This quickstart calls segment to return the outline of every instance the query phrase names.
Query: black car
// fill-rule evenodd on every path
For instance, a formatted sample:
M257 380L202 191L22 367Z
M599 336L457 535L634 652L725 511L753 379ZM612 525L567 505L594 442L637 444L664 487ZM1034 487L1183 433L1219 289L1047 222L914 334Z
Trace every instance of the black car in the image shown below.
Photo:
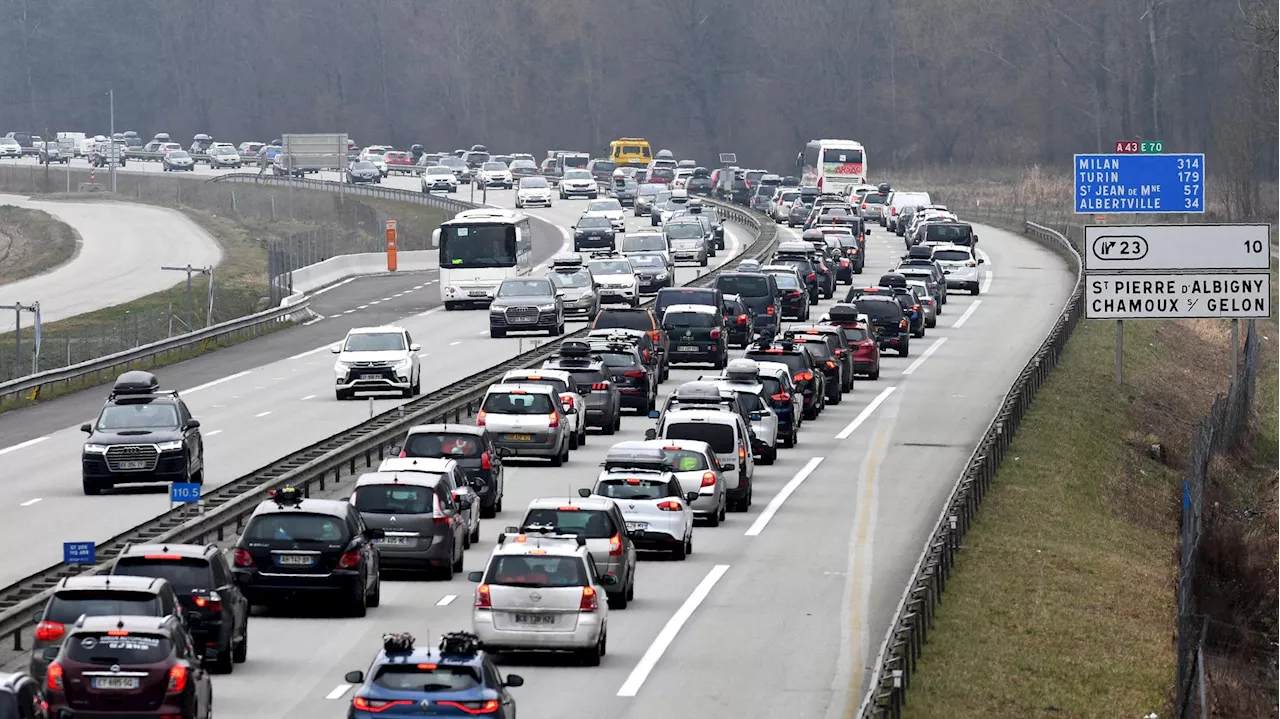
M730 192L730 201L736 204L747 206L752 193L751 188L745 177L735 177Z
M775 265L788 265L794 267L801 278L805 280L809 290L810 304L817 304L821 296L828 295L828 288L834 288L834 276L823 266L813 245L807 242L784 242L779 245L778 251L769 263Z
M563 293L547 278L522 277L503 280L497 290L489 307L489 328L491 338L502 338L510 331L547 331L550 336L558 336L564 333L565 315L562 299Z
M593 329L588 332L588 341L602 341L606 339L613 341L622 342L633 346L639 354L646 368L652 373L658 383L665 381L668 371L665 364L665 353L659 349L659 342L654 340L650 332L637 329L614 328L616 329ZM661 336L665 339L665 331Z
M615 250L615 231L609 218L602 215L596 216L588 215L580 218L573 228L574 232L573 247L573 252L581 252L585 250Z
M688 304L705 305L723 310L725 306L722 291L717 288L687 287L661 289L658 293L653 310L654 316L660 321L667 308L673 305L682 304Z
M20 671L9 673L0 673L0 716L9 719L50 719L46 702L44 701L40 684L32 676Z
M697 170L705 170L705 168L697 168L694 175L686 181L685 188L690 195L696 195L705 197L710 196L715 185L710 178L709 173L704 175L699 175Z
M128 371L118 378L106 403L95 422L82 425L81 430L89 435L82 452L82 482L84 495L95 495L121 484L172 482L199 484L203 482L203 444L199 421L192 418L191 413L176 391L162 391L154 374L142 371Z
M779 324L782 309L779 289L773 276L758 271L744 272L721 272L715 279L715 287L727 295L737 295L754 313L756 327L761 330L776 330Z
M858 312L867 315L872 324L872 329L876 340L881 349L891 348L895 350L899 356L905 357L909 355L910 326L908 318L899 302L893 298L889 290L880 290L876 288L852 288L844 301L855 306Z
M346 180L348 184L369 183L380 184L382 178L381 174L376 165L368 161L357 161L349 165L346 171Z
M197 652L214 673L230 673L236 663L243 663L247 657L249 603L234 581L233 574L222 551L215 545L187 545L129 544L122 550L113 563L111 574L167 579L177 593Z
M637 346L622 338L603 337L598 336L589 338L593 355L602 359L609 372L614 384L619 389L621 406L631 408L640 414L647 415L654 405L658 394L659 376L645 360Z
M724 299L727 322L726 329L728 345L745 348L752 340L756 331L756 318L755 313L742 298L737 295L726 294Z
M374 541L384 536L383 530L366 526L357 509L348 501L305 498L298 488L288 487L277 491L254 510L234 548L234 582L251 604L268 605L292 599L305 607L315 604L309 596L321 595L337 601L351 616L364 617L368 607L377 607L380 602L380 556Z
M783 341L791 341L811 352L825 378L826 404L836 405L841 402L843 392L848 381L843 357L846 353L841 342L826 334L810 334L802 330L790 330L783 336Z
M925 337L926 327L926 318L919 298L915 293L914 289L906 286L889 287L895 298L902 306L908 321L909 331L913 337L920 338Z
M661 289L672 286L675 281L676 268L667 255L663 253L632 253L627 256L635 270L641 293L650 294L656 293Z
M543 368L564 370L572 375L586 403L585 418L588 426L599 428L605 435L612 435L621 428L621 394L602 358L594 356L589 343L576 340L567 340L561 343L557 356L543 362Z
M803 419L815 419L825 407L827 392L825 376L818 366L812 353L805 350L802 345L787 341L767 341L763 339L747 349L744 357L761 362L773 362L788 365L796 391L801 393L803 400Z
M787 265L785 273L780 270L766 270L767 273L774 276L779 294L780 311L783 319L807 321L810 315L809 288L801 279L794 267Z
M722 308L698 304L681 305L670 305L662 314L662 321L670 340L669 363L711 363L715 369L723 369L728 361L728 340L725 315Z
M466 475L471 487L480 498L482 518L491 518L502 511L505 485L502 455L485 428L471 425L437 423L414 426L408 432L401 447L392 447L392 453L402 457L441 458L454 460Z

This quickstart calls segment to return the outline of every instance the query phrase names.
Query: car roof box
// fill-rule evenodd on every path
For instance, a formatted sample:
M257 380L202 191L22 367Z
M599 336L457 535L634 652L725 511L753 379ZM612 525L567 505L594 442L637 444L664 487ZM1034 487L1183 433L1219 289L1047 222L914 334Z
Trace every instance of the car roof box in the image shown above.
M158 378L150 372L137 370L126 372L119 376L113 386L112 395L148 395L157 393L160 389L160 384Z
M585 357L590 355L593 351L591 344L589 342L577 340L566 340L561 343L558 351L560 356L567 357Z
M828 309L827 314L831 321L836 322L852 322L857 321L859 313L858 308L852 305L844 304L837 304Z
M750 359L738 358L730 361L727 365L725 372L726 379L737 382L741 382L748 381L755 382L759 381L760 369L756 361Z

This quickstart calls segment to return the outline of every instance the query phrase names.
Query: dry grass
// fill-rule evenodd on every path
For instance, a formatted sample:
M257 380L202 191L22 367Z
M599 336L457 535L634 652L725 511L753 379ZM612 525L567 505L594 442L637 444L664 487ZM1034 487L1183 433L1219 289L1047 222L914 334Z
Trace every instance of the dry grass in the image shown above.
M0 285L38 275L70 260L77 253L78 234L74 229L44 211L2 204L0 208Z

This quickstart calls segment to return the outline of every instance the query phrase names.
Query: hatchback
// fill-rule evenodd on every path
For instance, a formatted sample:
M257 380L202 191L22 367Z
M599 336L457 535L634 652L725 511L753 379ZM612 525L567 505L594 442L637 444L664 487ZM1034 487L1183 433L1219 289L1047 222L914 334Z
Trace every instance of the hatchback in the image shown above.
M571 428L555 392L549 386L534 384L498 384L490 387L477 414L477 426L483 426L492 434L498 446L508 448L515 457L537 457L548 458L553 466L560 466L569 459L569 438Z
M450 460L425 458L399 461L424 463L424 471L401 472L390 470L367 473L359 477L350 500L367 526L381 529L384 535L374 541L378 546L381 566L394 569L420 569L439 570L447 579L462 570L464 551L471 538L466 516L473 507L467 495L455 496L453 487L460 478L461 470ZM477 540L479 527L477 522L474 533Z
M621 511L613 501L602 497L535 498L530 504L519 526L510 528L508 532L522 531L536 527L551 527L558 532L582 538L598 572L617 580L607 584L606 592L610 608L624 609L634 597L637 556L635 544L627 530Z
M675 474L664 470L620 468L605 471L592 488L579 490L582 497L601 496L614 500L622 511L627 529L638 549L668 552L673 559L683 561L691 553L694 519L691 503L699 498L696 491L685 492Z

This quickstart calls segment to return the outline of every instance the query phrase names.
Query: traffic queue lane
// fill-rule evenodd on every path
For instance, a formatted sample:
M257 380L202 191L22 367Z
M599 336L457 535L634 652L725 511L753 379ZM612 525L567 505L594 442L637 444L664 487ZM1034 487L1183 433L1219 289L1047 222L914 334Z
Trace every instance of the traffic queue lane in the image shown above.
M599 668L581 668L563 655L508 655L502 671L521 674L527 683L512 691L524 716L708 717L733 716L841 717L858 695L917 555L951 487L1009 386L1043 338L1068 297L1072 277L1058 256L1013 234L981 226L987 272L980 297L954 292L937 327L913 344L910 358L885 355L879 381L859 380L843 402L803 425L798 448L781 450L776 465L756 467L753 505L747 513L731 513L721 526L695 528L693 553L685 562L642 556L634 600L627 609L609 612L608 652ZM382 604L363 619L255 614L251 621L249 662L231 676L214 678L220 712L293 719L342 715L355 689L341 680L346 671L366 668L385 632L410 631L421 645L434 645L443 632L469 629L475 586L462 573L449 582L399 576L384 578ZM593 434L562 469L535 462L508 465L504 513L482 522L481 541L466 553L465 571L482 570L502 528L518 523L532 498L569 496L592 483L610 445L641 438L653 420L628 414L614 437ZM858 279L871 283L902 253L901 240L876 228L868 245L869 267ZM676 368L662 388L664 395L711 368Z
M206 491L369 418L371 410L367 397L341 403L334 399L331 346L343 340L345 330L282 359L251 369L228 373L195 386L174 386L167 381L167 368L157 372L164 387L178 389L202 427L206 457L205 483ZM0 485L0 541L24 547L31 536L42 536L42 542L0 566L0 584L9 584L60 560L63 541L102 541L168 510L168 489L161 485L121 486L115 493L95 497L83 496L80 480L80 459L84 436L78 426L95 418L100 403L87 414L39 439L4 443L0 450L9 480ZM498 339L489 338L487 313L481 310L447 312L440 305L399 321L421 347L423 393L439 389L547 341L546 334L528 334ZM528 212L562 228L572 225L586 202L575 200ZM747 230L729 225L726 234L727 249L715 259L718 265L752 240ZM372 402L372 412L379 413L408 400L381 396ZM679 268L676 282L688 282L704 268ZM514 193L490 193L491 203L510 202ZM628 229L647 225L647 219L628 218ZM584 326L582 322L569 322L567 331ZM11 414L18 423L26 409Z

